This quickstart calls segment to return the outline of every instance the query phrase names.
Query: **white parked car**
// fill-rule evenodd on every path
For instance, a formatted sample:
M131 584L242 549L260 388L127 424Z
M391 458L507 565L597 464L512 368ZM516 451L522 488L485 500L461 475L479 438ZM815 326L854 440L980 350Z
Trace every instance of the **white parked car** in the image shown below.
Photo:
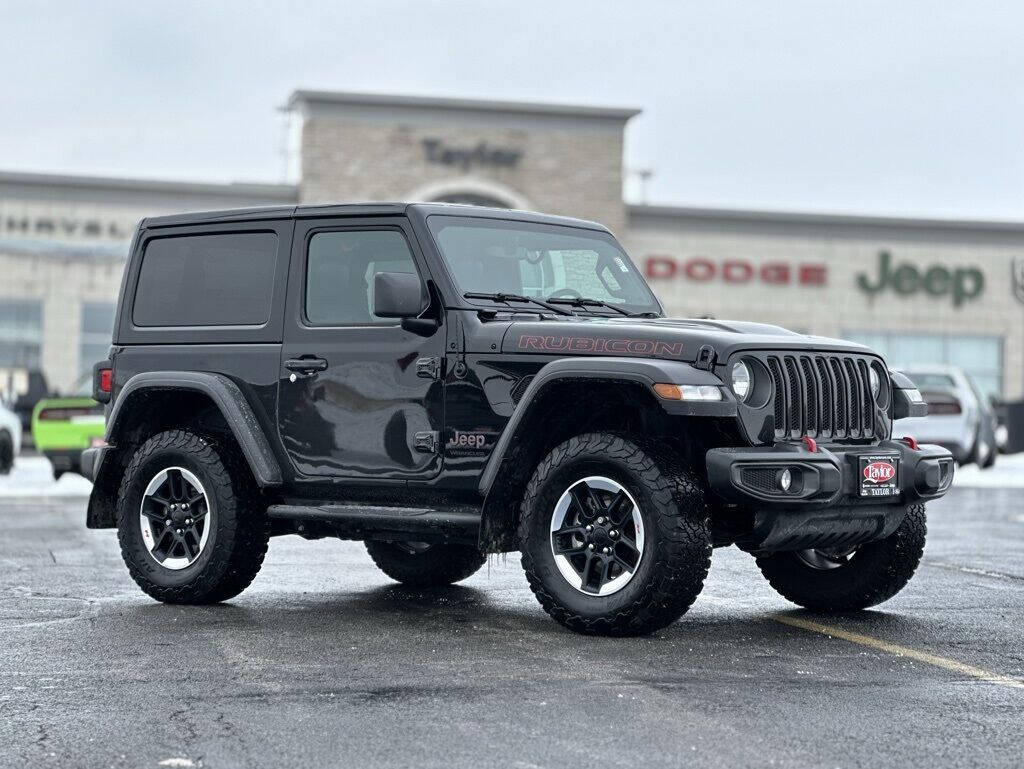
M20 451L22 434L22 427L20 418L5 405L0 404L0 474L5 475L10 472Z
M945 365L916 365L901 369L918 387L929 406L929 414L925 417L904 419L894 423L894 437L911 436L920 442L937 444L949 449L959 464L975 463L984 468L992 466L998 453L996 416L990 405L968 374L958 367Z

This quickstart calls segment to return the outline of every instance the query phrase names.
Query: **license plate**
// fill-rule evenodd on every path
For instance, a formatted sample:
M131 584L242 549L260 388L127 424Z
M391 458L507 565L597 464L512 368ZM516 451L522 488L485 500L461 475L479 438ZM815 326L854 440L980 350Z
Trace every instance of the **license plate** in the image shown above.
M859 457L859 483L860 497L890 497L899 495L898 477L899 457L893 455L870 455Z

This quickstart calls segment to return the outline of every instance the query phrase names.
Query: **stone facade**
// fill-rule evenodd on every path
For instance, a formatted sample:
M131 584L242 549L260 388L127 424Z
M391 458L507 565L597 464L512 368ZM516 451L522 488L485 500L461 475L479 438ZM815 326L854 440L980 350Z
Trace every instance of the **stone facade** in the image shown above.
M622 191L623 128L635 110L577 108L505 103L478 103L441 99L399 99L381 103L364 95L297 92L290 104L302 119L300 195L302 202L335 202L397 200L490 199L502 205L597 220L621 233L626 223Z

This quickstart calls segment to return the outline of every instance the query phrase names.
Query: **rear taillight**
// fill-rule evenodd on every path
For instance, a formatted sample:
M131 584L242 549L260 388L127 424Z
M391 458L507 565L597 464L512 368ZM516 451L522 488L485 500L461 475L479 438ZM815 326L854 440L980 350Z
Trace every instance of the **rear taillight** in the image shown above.
M928 398L927 401L929 415L954 415L962 413L962 407L958 399L951 398Z
M67 421L71 422L88 420L91 421L96 417L102 417L103 413L102 407L96 406L90 407L51 407L41 409L38 414L38 420L43 421Z
M93 398L99 402L104 403L109 403L111 398L114 387L114 372L112 363L108 360L95 364L93 371Z

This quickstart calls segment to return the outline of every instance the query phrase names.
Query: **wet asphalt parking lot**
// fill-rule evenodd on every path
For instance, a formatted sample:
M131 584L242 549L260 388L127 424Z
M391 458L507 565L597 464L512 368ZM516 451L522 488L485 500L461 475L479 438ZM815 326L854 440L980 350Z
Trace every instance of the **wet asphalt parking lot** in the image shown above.
M359 543L275 538L262 572L249 590L228 605L204 608L160 606L139 592L121 564L115 534L84 529L84 498L70 494L0 499L0 766L135 767L659 767L702 766L843 767L942 766L1020 767L1024 753L1024 489L957 488L929 509L929 540L923 564L907 590L874 611L830 617L797 610L768 588L750 557L733 548L716 551L705 591L683 620L650 638L617 640L576 636L548 619L530 593L515 555L496 559L462 585L432 592L402 588L377 571Z

